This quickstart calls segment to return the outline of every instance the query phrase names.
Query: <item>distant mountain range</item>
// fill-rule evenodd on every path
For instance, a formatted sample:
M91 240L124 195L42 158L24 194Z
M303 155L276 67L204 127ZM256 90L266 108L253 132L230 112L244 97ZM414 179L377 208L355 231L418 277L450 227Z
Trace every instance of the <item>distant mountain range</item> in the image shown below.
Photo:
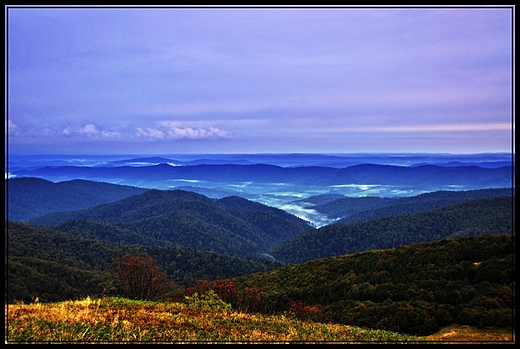
M188 166L206 164L216 165L229 164L249 165L252 164L267 164L285 167L299 167L312 166L342 168L360 164L361 163L370 163L403 166L403 162L408 166L436 165L445 167L476 166L490 168L494 168L511 165L511 161L498 158L493 159L488 156L484 158L480 155L457 156L452 159L453 155L447 157L440 155L427 157L418 155L413 156L409 155L402 156L396 155L370 155L346 156L319 154L278 154L254 155L249 154L240 156L241 155L229 156L205 157L189 160L180 160L172 158L159 157L155 156L149 157L142 157L110 161L98 166L108 167L113 166L140 166L163 164L167 164L179 166Z
M423 153L347 153L343 154L293 153L275 153L241 154L180 154L120 155L116 154L94 155L23 155L9 154L7 160L10 173L22 169L34 169L47 166L53 167L62 166L112 167L117 166L147 166L161 164L172 164L186 166L205 164L238 164L242 165L253 164L265 164L286 167L302 167L311 166L343 168L366 163L386 165L404 166L408 167L426 165L436 165L445 167L462 166L475 166L491 168L514 165L515 161L514 154L508 153L455 154Z
M322 167L314 166L289 168L271 165L258 164L252 165L209 165L175 166L167 164L159 164L151 166L90 167L72 166L46 167L29 170L18 170L15 177L36 177L54 181L64 181L74 179L84 179L149 188L166 188L180 185L175 180L198 182L225 183L284 183L292 185L323 186L372 185L387 185L435 190L445 187L468 189L477 189L499 187L511 187L513 183L513 166L486 168L475 166L446 167L431 165L411 167L369 164L364 164L341 168Z
M179 189L195 192L211 198L219 199L229 196L237 196L284 210L310 222L316 227L327 225L347 216L331 209L331 204L318 205L303 201L315 196L343 198L376 197L383 199L409 197L436 191L462 191L497 188L511 188L515 186L515 159L511 154L499 153L483 154L187 154L138 156L112 155L81 155L73 156L57 155L27 156L9 155L6 179L34 177L57 183L80 179L115 184L144 189ZM18 210L15 202L10 211L11 218L22 219L45 213L47 209L35 212ZM49 205L49 210L59 211L63 205ZM77 209L86 208L78 202Z

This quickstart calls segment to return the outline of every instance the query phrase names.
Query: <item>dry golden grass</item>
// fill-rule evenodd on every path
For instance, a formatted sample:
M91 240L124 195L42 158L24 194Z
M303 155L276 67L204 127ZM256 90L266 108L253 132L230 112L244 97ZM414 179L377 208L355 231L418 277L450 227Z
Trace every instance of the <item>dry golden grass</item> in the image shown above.
M475 343L504 344L515 344L515 333L513 329L491 328L480 329L472 326L462 325L453 325L444 328L437 333L426 337L429 341L433 341L455 343Z
M465 340L469 341L490 340L507 342L513 340L503 331L486 332L463 326L447 328L437 334L426 337L419 337L379 330L372 330L351 326L308 322L282 316L272 316L242 313L230 310L220 309L203 310L194 308L182 303L142 302L118 298L94 299L46 304L16 304L6 306L6 343L37 342L113 343L118 342L193 343L198 342L239 343L297 343L314 343L331 342L335 343L372 342L384 343L393 342L411 342L450 341Z

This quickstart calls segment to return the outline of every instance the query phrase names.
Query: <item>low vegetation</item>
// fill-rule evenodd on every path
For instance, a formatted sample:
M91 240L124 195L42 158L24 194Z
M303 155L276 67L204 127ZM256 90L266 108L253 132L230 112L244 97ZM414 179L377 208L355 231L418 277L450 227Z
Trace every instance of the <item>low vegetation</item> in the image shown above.
M271 315L251 314L235 311L217 298L187 297L186 302L162 302L140 301L112 297L100 299L90 299L44 304L17 304L8 306L7 320L6 342L107 342L253 342L280 342L284 343L303 342L357 342L376 341L381 342L426 341L425 338L381 330L368 330L353 326L312 322L299 320L290 315Z
M134 343L307 343L408 343L412 344L445 343L513 344L515 339L513 330L505 328L489 328L481 329L470 326L451 325L430 336L416 336L381 330L359 328L361 327L299 320L292 312L276 315L253 314L232 310L230 304L224 302L211 292L205 296L197 295L187 296L183 302L159 302L131 300L127 298L109 297L52 303L12 304L6 306L6 320L5 343Z

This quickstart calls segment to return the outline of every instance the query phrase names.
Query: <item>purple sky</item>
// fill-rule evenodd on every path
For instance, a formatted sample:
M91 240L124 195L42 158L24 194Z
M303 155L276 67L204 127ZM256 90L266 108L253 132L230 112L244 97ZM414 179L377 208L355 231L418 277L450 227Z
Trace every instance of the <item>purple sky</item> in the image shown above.
M9 152L15 154L61 153L66 154L126 153L130 154L310 152L315 153L388 152L467 153L512 151L512 57L513 7L454 8L139 8L59 8L6 7L7 110L5 124Z

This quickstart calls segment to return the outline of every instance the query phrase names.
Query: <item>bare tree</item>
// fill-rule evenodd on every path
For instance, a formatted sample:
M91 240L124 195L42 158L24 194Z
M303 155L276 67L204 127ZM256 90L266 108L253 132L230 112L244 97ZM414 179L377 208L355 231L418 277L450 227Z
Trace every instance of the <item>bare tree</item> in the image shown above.
M143 258L135 254L130 254L121 258L117 258L113 260L114 267L117 278L121 284L125 296L133 299L148 300L152 300L165 293L173 286L173 282L168 279L165 273L156 266L154 259L149 256Z

